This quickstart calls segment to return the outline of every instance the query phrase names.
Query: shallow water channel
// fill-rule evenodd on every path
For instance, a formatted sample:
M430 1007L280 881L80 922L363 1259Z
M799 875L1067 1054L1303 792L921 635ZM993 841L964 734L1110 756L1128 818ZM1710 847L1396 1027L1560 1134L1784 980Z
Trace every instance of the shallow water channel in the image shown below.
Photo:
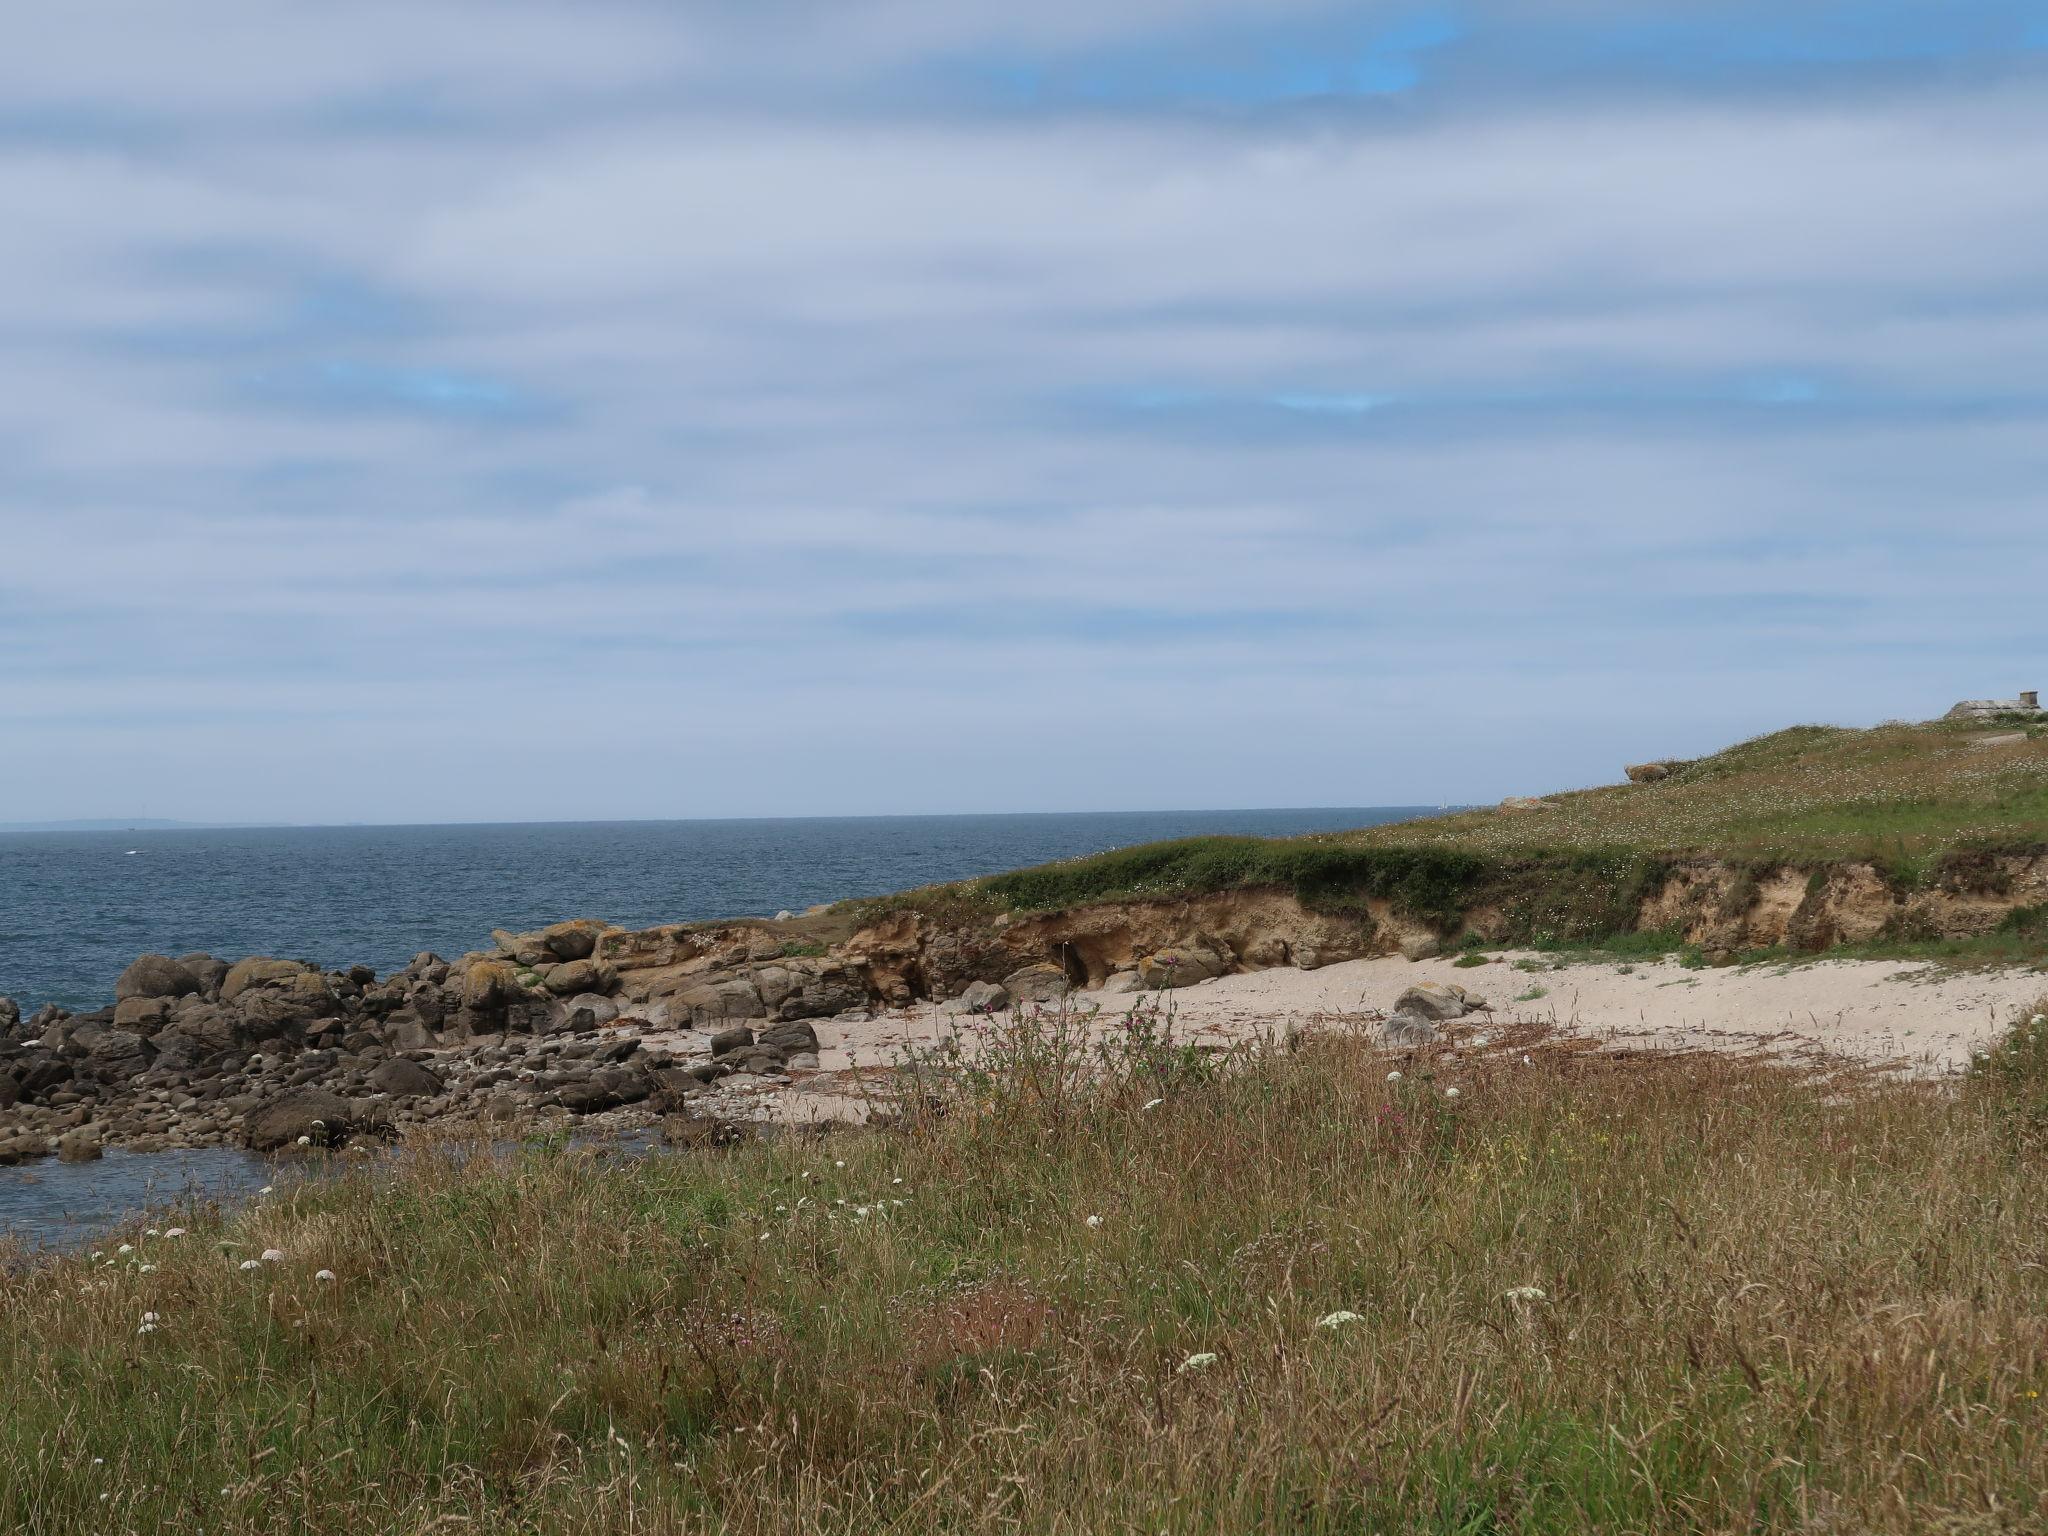
M210 1147L135 1153L114 1149L95 1162L68 1164L52 1160L0 1170L0 1243L11 1241L28 1250L79 1250L138 1214L199 1202L239 1205L280 1175L279 1167L263 1155L241 1149ZM289 1177L303 1176L303 1165L290 1170Z
M83 1251L113 1231L148 1215L209 1204L231 1209L247 1203L265 1188L362 1169L366 1164L358 1158L296 1155L273 1157L237 1148L211 1147L138 1152L111 1149L98 1161L68 1165L54 1160L0 1170L0 1256L11 1244L28 1253ZM570 1137L566 1145L630 1157L649 1156L663 1147L656 1130L637 1128ZM488 1144L493 1157L507 1157L534 1143L503 1141ZM377 1148L368 1166L381 1167L398 1148Z

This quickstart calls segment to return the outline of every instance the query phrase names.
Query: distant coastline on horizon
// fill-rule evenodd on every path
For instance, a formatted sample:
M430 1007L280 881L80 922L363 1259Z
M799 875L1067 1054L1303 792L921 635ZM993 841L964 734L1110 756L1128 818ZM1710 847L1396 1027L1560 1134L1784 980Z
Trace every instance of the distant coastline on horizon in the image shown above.
M1293 813L1304 814L1398 810L1421 816L1475 808L1467 805L1417 803L1370 807L1324 806L1192 807L954 812L813 814L782 816L685 816L457 821L383 822L190 821L149 818L95 818L0 823L0 834L258 830L386 830L407 828L620 826L640 824L653 826L689 823L933 821L980 817L1114 817L1145 814L1180 815Z

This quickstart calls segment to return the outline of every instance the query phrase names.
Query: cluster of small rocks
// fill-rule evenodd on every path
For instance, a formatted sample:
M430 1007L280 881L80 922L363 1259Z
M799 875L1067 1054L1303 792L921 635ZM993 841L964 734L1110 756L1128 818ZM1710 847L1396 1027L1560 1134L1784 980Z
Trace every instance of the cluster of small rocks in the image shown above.
M777 1082L818 1065L818 1035L797 1013L867 1000L863 990L806 988L804 979L760 968L741 987L720 976L652 1002L620 998L619 969L596 953L605 925L572 922L531 934L496 934L497 947L450 963L429 952L383 980L366 966L328 972L309 962L257 957L229 963L207 954L142 956L120 976L114 1006L76 1015L50 1005L25 1018L13 1002L0 998L0 1164L49 1156L88 1161L110 1146L241 1144L264 1150L335 1145L354 1137L397 1135L415 1124L503 1121L530 1114L587 1115L638 1105L667 1114L727 1077ZM645 1045L639 1035L659 1028L660 1046ZM761 1029L725 1022L734 1016L762 1021Z

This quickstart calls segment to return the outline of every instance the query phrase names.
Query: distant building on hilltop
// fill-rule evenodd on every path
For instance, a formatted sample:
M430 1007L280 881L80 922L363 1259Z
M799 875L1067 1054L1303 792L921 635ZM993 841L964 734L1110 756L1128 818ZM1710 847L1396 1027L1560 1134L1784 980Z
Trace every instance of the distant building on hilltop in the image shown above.
M2012 715L2048 716L2048 712L2041 709L2038 691L2023 691L2013 700L1966 700L1955 705L1943 718L1954 721L1980 720Z

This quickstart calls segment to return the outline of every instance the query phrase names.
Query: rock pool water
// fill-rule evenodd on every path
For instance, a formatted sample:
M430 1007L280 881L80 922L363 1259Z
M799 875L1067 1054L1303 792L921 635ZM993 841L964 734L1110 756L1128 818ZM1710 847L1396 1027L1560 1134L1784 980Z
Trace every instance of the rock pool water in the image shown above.
M95 1162L66 1164L50 1160L27 1166L0 1169L0 1243L11 1241L28 1250L73 1250L86 1247L121 1223L141 1213L193 1202L241 1203L280 1175L273 1162L253 1152L218 1147L181 1149L140 1154L114 1150Z

